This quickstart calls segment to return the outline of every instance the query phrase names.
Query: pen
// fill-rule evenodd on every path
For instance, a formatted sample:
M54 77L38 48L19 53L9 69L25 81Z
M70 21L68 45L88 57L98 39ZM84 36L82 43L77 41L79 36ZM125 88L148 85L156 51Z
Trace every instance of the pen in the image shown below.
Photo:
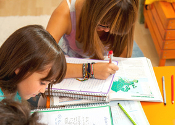
M163 75L162 79L163 87L163 91L164 101L164 105L166 105L166 98L165 85L165 79Z
M113 50L109 51L108 57L109 59L109 63L112 63L113 51L111 51Z
M171 79L171 88L172 100L172 105L174 102L174 79L172 74Z
M133 125L137 125L136 124L133 120L125 110L121 105L119 102L118 104L121 109L129 119L133 124Z

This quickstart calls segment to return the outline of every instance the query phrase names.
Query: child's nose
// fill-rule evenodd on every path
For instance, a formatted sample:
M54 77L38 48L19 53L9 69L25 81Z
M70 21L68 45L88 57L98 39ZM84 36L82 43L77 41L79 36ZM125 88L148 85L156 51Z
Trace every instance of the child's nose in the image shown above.
M46 88L47 87L42 87L39 92L42 93L44 93Z

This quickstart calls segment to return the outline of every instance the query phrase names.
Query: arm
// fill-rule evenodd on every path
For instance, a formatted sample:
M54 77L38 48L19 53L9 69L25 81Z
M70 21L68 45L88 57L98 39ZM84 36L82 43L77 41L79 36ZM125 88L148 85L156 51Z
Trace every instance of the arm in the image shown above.
M109 75L114 74L115 74L115 73L119 68L119 67L112 63L98 63L94 64L94 77L98 79L107 79ZM65 78L78 78L83 77L82 72L82 64L73 64L67 63L67 70Z
M56 40L57 44L61 38L64 34L70 34L71 30L71 26L70 11L68 6L66 0L63 0L60 4L54 11L52 14L47 26L46 29L54 38Z

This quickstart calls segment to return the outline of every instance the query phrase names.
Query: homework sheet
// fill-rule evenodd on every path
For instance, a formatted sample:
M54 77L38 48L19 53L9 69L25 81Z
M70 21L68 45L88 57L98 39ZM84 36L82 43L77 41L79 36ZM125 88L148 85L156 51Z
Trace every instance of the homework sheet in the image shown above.
M113 80L113 84L111 88L111 90L109 94L109 99L112 100L130 100L147 101L163 102L162 98L158 84L154 73L152 65L150 60L145 57L133 58L125 58L115 57L112 59L118 61L119 70L116 72Z
M131 121L129 119L120 108L118 105L119 102L125 110L137 125L149 125L149 121L148 121L146 116L144 112L140 102L138 101L112 101L111 103L110 101L111 108L113 119L113 124L116 125L133 125Z
M40 121L38 122L43 123L44 123L48 125L113 125L113 123L111 113L110 106L106 105L105 106L101 106L83 107L79 107L63 109L48 109L41 111L39 111Z
M105 103L111 106L111 108L113 123L115 125L132 125L132 123L131 122L120 108L118 105L119 102L131 117L137 125L149 125L149 123L141 105L142 104L138 101L112 101L109 103ZM62 97L61 98L57 97L54 97L53 101L55 102L51 103L55 106L53 107L59 107L59 105L65 105L65 107L70 107L71 105L72 104L80 106L88 106L99 105L100 102L87 100L80 100ZM103 102L101 102L101 104L106 104Z

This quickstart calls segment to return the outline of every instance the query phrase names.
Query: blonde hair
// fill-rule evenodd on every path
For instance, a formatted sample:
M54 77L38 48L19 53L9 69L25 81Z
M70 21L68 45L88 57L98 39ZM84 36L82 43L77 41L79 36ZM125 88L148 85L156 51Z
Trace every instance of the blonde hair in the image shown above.
M85 53L88 53L88 56L92 56L93 58L102 59L103 59L104 54L106 51L113 50L114 54L114 56L120 56L126 47L127 45L127 57L131 57L132 53L133 43L134 30L135 24L137 18L138 10L138 0L86 0L83 6L80 17L79 30L80 28L79 41L80 43L83 42L83 49ZM99 37L96 28L98 24L107 25L111 26L110 27L110 31L106 33L104 33L103 37Z

